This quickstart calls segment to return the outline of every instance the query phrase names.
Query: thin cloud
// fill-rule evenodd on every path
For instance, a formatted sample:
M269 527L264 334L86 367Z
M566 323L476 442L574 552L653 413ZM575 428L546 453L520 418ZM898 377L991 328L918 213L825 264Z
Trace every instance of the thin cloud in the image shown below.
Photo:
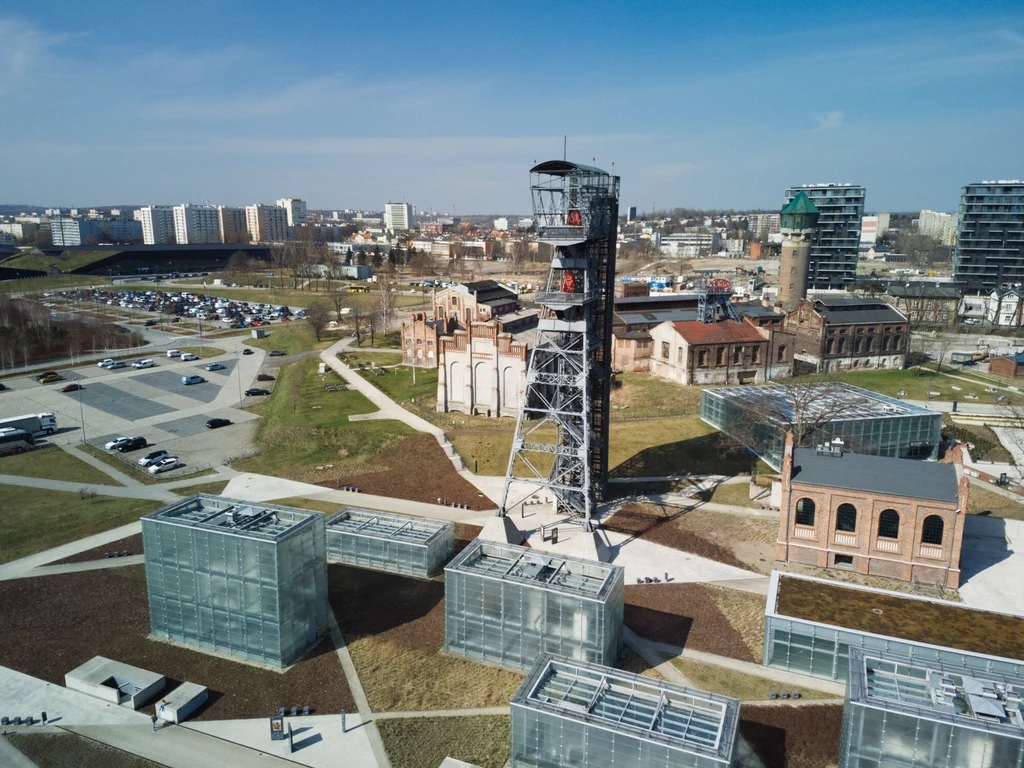
M822 131L836 129L843 123L844 117L844 112L839 110L834 110L823 113L813 113L813 117L817 124L817 129Z

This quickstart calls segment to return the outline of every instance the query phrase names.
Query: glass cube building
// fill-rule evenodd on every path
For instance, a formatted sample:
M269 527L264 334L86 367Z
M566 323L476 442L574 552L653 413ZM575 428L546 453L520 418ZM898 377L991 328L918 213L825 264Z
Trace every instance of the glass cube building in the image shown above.
M973 609L959 604L919 597L774 571L771 578L766 609L763 660L765 665L822 678L845 682L849 676L851 654L855 651L895 654L922 665L951 665L971 674L984 675L1024 676L1024 661L1006 656L997 656L929 643L927 629L921 629L914 639L881 635L860 628L860 621L873 610L857 601L858 594L879 594L899 598L904 604L903 612L909 624L914 624L913 612L917 603L949 612L946 622L984 623L992 626L992 633L1005 632L1024 638L1024 618L1011 615ZM785 615L778 609L780 585L783 578L822 584L848 592L848 600L822 594L817 600L836 623L828 623ZM838 626L842 612L833 609L840 601L850 610L846 626ZM934 619L932 614L920 622L920 628ZM995 639L987 648L997 648Z
M151 629L153 636L280 668L293 664L328 631L328 612L325 516L314 512L266 504L258 504L199 493L142 517L142 527Z
M809 442L822 443L841 436L849 452L898 458L936 459L941 438L942 414L910 403L846 384L830 383L822 386L821 406L841 415L832 421L827 430L811 436ZM732 387L702 390L700 412L702 421L744 443L753 443L751 449L776 471L780 472L787 420L779 418L774 425L758 421L751 423L748 408L761 408L766 401L770 403L768 413L784 414L793 408L793 401L785 385L776 384L754 387ZM838 398L849 400L849 406L836 407L828 402Z
M533 549L476 539L445 567L445 652L521 670L529 669L541 654L553 654L584 662L611 665L621 650L624 600L624 568L575 558L555 557Z
M1024 768L1024 678L998 675L979 677L955 665L923 664L901 656L853 649L850 655L850 676L844 709L839 767L849 768Z
M439 571L454 553L455 543L454 523L375 511L352 507L345 507L327 520L327 555L330 560L361 567L420 577L428 577Z
M579 664L566 659L541 656L511 701L511 767L516 768L717 768L732 766L738 736L739 700L591 664Z

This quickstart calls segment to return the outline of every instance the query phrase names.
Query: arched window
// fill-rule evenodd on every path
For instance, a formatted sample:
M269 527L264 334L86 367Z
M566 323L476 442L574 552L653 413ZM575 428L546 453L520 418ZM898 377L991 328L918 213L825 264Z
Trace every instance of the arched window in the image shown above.
M856 533L857 511L853 505L845 503L838 506L836 521L836 531Z
M899 537L900 516L897 511L891 509L887 509L882 511L879 518L878 537L895 539Z
M937 515L932 515L925 518L922 529L921 543L941 546L943 542L944 532L944 522L943 518Z
M797 501L796 508L796 524L800 525L811 526L815 526L815 513L816 507L814 501L809 498L802 498Z

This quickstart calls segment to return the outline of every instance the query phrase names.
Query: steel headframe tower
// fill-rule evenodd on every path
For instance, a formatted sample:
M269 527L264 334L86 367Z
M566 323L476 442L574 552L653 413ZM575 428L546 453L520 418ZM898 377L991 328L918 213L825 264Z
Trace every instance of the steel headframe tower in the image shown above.
M618 211L619 179L603 170L564 161L547 161L531 169L531 192L540 241L554 247L547 286L535 296L541 307L536 345L529 361L525 391L520 409L498 516L502 516L540 489L553 494L559 512L590 531L596 527L596 505L604 496L608 471L608 433L611 368L611 337ZM533 486L521 499L509 500L513 482Z

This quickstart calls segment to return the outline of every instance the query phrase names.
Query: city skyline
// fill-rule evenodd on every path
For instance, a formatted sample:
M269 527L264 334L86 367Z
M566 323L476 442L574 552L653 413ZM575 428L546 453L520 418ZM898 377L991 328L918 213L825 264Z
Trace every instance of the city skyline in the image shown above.
M243 14L233 2L205 9L199 25L187 6L159 7L139 16L129 4L55 3L39 18L0 9L0 33L12 43L0 55L0 94L9 113L27 116L0 125L0 167L6 172L2 203L91 206L121 203L269 203L290 189L313 208L380 208L386 199L411 201L418 209L469 215L528 210L522 167L560 155L567 134L569 159L593 163L623 177L623 201L644 211L671 207L767 209L782 207L787 186L844 181L866 187L866 211L956 210L961 187L978 181L1024 177L1024 160L1015 149L1024 133L1024 111L1015 90L1024 74L1024 27L1010 6L992 5L980 10L966 3L836 6L790 3L782 13L750 3L674 9L652 4L550 7L529 3L513 15L492 4L461 4L440 15L411 4L389 6L386 35L376 32L379 16L313 4L301 16L276 7ZM548 122L555 105L563 120Z

